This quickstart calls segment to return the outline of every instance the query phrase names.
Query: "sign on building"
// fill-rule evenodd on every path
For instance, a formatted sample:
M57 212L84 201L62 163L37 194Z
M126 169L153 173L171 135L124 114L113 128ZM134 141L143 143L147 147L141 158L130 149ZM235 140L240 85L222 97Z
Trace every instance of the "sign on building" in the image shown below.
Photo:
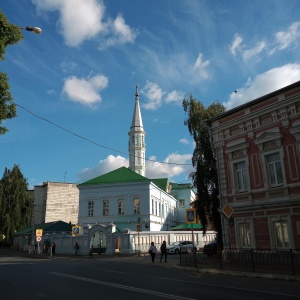
M196 222L196 209L192 208L188 209L186 209L186 223L189 224L195 224Z
M76 226L72 226L72 234L73 236L77 236L82 235L82 226L74 225Z

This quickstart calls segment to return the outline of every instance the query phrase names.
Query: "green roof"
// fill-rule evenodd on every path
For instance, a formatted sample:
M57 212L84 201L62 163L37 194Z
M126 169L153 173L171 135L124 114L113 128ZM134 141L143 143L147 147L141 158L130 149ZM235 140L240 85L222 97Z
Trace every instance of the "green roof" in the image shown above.
M42 229L43 231L43 233L60 232L72 232L72 225L68 223L61 221L54 221L56 222L52 222L40 224L35 224L34 226L34 230L38 229ZM17 234L15 235L21 235L32 234L32 226L15 233Z
M170 183L171 187L172 185L172 190L187 189L192 189L192 185L190 184L184 184Z
M130 182L148 182L155 181L138 174L135 172L125 167L122 167L105 174L80 184L78 186L98 185L107 184L123 183Z

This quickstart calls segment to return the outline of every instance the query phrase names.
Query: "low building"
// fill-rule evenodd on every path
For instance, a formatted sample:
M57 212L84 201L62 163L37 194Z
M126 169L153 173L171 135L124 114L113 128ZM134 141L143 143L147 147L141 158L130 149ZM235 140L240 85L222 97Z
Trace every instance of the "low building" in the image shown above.
M211 134L216 155L218 167L223 230L224 247L267 249L285 249L300 248L300 111L300 81L230 110L208 121L211 128Z

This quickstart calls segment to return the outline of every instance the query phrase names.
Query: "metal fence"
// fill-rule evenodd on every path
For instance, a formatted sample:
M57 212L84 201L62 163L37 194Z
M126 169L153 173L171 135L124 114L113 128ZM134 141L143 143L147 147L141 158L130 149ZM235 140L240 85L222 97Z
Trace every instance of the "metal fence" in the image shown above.
M224 249L219 255L208 256L201 251L194 253L180 253L180 266L189 266L197 268L215 268L223 270L233 270L263 273L290 275L297 276L295 275L300 275L300 249L278 250L269 250L247 249Z

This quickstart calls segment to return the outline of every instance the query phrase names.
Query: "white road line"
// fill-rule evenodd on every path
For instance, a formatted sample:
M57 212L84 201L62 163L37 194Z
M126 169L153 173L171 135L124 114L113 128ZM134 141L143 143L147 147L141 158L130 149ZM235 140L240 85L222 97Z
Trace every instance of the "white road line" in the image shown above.
M169 299L180 300L195 300L195 299L177 296L175 295L158 292L153 291L134 287L123 285L107 282L88 278L71 275L62 273L55 272L51 272L51 274L55 275L74 279L79 280L90 282L113 287L128 290L157 296Z
M185 283L195 284L204 286L208 286L222 288L235 290L251 292L267 294L273 295L286 296L296 298L300 298L300 296L299 295L295 295L284 293L271 292L267 291L250 289L242 288L231 286L219 285L215 284L203 283L195 281L185 280L163 277L156 277L156 279L160 279L174 281ZM133 273L124 272L107 270L108 269L98 269L96 270L102 271L116 273L131 275L133 275L137 276L137 274ZM138 275L139 277L141 276L148 277L152 277L148 275Z

